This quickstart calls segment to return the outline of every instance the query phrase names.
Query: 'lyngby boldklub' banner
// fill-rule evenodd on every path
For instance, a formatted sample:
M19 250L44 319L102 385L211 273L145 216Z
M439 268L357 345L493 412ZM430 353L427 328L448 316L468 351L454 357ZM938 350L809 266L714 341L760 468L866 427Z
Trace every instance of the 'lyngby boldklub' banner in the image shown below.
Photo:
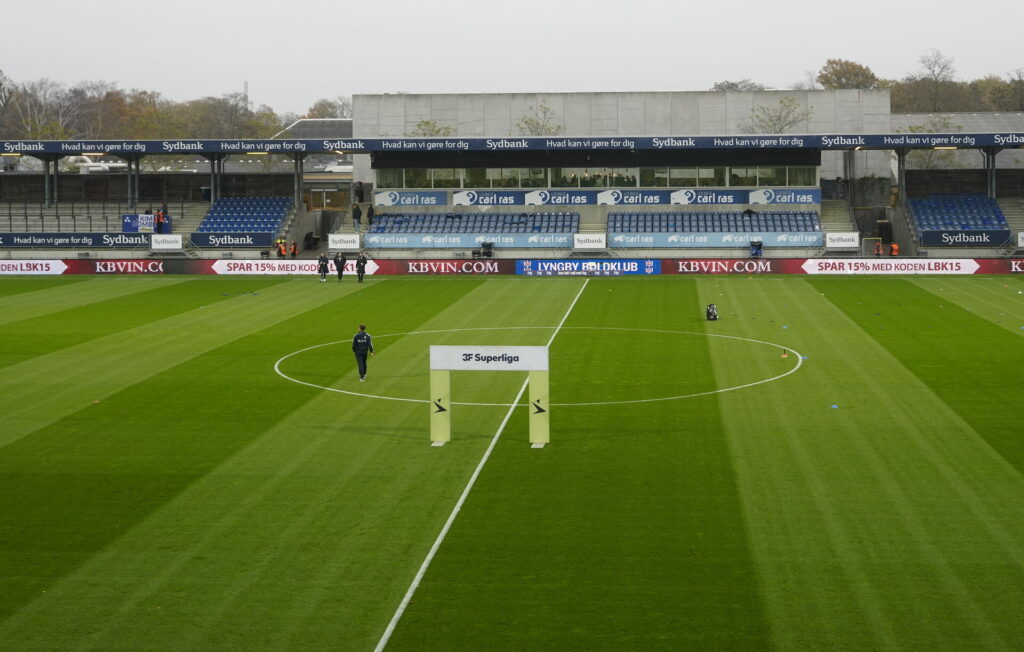
M528 259L516 261L516 274L530 276L554 276L577 275L609 276L616 275L655 275L661 273L661 261L649 259L619 259L615 260L597 259Z

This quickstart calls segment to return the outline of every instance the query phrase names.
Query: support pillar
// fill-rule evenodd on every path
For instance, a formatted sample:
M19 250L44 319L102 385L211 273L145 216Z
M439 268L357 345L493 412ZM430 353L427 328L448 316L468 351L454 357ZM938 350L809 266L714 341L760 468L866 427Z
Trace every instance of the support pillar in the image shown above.
M51 159L47 158L44 163L44 203L46 208L51 207L51 187L52 183L51 178L51 165L53 162Z
M897 180L898 184L899 200L902 201L906 199L906 158L908 150L905 148L900 148L895 150L897 158Z

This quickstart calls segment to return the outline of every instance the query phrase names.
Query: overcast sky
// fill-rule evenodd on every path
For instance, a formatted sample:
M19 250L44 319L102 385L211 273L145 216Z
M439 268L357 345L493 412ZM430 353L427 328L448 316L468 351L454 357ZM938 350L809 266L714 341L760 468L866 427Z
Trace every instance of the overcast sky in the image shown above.
M1021 0L958 2L907 0L857 0L853 2L641 0L382 0L357 3L321 0L268 1L264 0L21 0L3 2L0 69L17 82L47 77L70 85L85 80L105 80L124 88L152 89L178 101L242 90L248 80L251 100L283 112L303 113L317 98L364 93L619 91L706 90L717 81L747 78L774 88L786 88L820 68L827 58L844 58L869 66L878 76L898 78L919 69L918 58L936 48L954 60L956 79L970 79L1024 68L1024 4Z

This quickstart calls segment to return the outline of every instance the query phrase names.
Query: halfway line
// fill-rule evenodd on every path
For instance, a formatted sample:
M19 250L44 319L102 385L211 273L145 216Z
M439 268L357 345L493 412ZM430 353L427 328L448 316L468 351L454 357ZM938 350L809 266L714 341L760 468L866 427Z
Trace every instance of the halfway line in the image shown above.
M375 648L375 652L383 651L411 600L427 570L469 494L515 409L518 405L528 384L527 378L520 388L515 399L510 407L449 516L426 556L392 618ZM550 346L561 329L589 282L587 278L549 339L546 346Z

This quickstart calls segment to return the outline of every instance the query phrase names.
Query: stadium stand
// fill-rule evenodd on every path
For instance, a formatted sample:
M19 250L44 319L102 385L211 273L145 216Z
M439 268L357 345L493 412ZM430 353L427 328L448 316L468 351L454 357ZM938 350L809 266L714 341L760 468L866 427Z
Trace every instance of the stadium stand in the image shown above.
M542 212L540 213L502 213L498 214L466 213L422 213L378 214L375 218L371 233L572 233L578 231L580 218L579 214L574 212Z
M292 206L292 199L287 197L228 197L219 199L214 203L209 212L198 228L199 232L225 233L240 232L245 233L278 232Z
M939 230L992 230L1008 228L1007 219L996 200L981 195L961 194L946 194L907 199L907 207L917 232Z
M122 215L142 213L148 209L153 214L160 205L160 201L144 201L133 207L125 202L97 202L62 202L47 206L41 203L13 202L0 202L0 232L120 232L122 228ZM166 232L185 233L195 231L210 209L210 202L174 201L169 204L169 212L172 219L172 229Z
M608 217L608 232L619 233L666 232L721 232L725 233L746 232L809 232L821 230L820 218L816 211L800 211L796 212L688 212L664 213L632 212L610 213Z

